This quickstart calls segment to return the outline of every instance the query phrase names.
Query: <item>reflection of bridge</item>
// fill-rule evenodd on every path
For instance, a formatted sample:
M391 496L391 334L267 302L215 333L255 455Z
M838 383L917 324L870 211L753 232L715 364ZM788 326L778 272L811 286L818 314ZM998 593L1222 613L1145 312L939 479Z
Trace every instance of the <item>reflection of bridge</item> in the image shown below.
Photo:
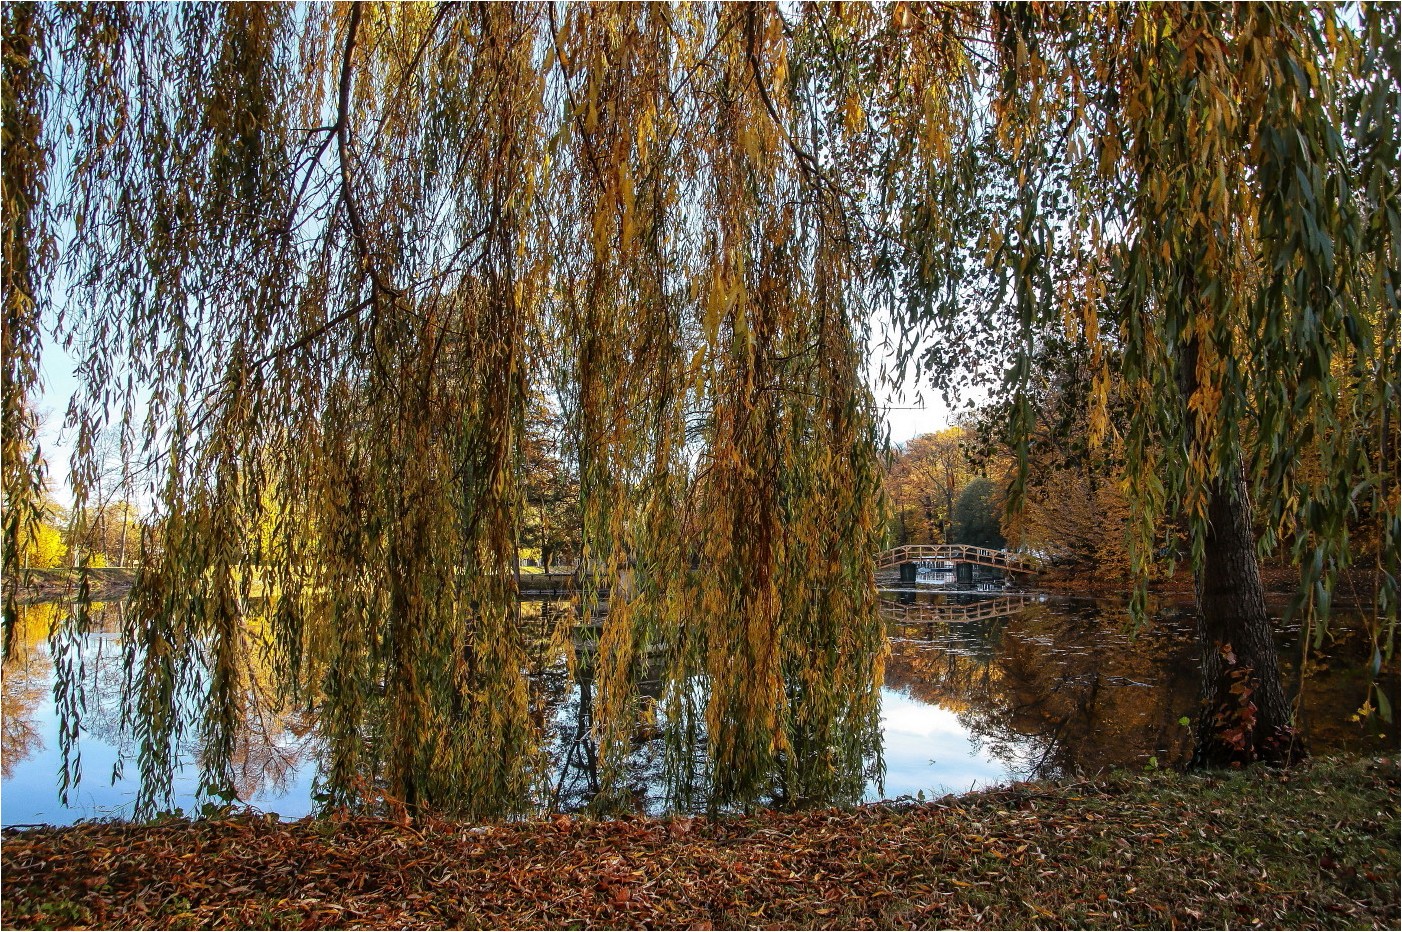
M980 600L966 604L950 603L939 604L927 603L904 604L883 598L878 605L881 613L887 622L904 623L954 623L980 621L1016 615L1028 606L1036 603L1039 599L1029 596L1016 596Z
M923 563L943 563L986 566L1013 573L1035 573L1039 568L1038 562L1032 557L1007 551L962 544L912 544L897 547L879 554L877 558L877 568L878 572L908 565L913 566Z

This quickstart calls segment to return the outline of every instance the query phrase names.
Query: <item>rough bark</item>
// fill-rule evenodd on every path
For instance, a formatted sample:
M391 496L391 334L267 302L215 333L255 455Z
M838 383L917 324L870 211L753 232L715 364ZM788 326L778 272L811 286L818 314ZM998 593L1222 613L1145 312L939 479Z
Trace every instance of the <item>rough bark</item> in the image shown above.
M1252 523L1252 506L1243 470L1239 465L1230 476L1218 478L1210 489L1203 560L1194 573L1198 610L1198 638L1202 678L1202 707L1197 725L1193 767L1238 766L1256 761L1283 762L1305 754L1291 725L1291 713L1282 685L1271 623L1267 613ZM1178 376L1186 410L1197 388L1198 342L1195 337L1186 342Z
M1233 766L1257 761L1280 762L1303 755L1303 748L1291 729L1291 712L1285 697L1256 554L1249 496L1243 475L1238 471L1231 481L1217 483L1210 496L1208 510L1209 523L1204 556L1195 578L1199 615L1198 638L1201 655L1203 710L1196 730L1195 766Z

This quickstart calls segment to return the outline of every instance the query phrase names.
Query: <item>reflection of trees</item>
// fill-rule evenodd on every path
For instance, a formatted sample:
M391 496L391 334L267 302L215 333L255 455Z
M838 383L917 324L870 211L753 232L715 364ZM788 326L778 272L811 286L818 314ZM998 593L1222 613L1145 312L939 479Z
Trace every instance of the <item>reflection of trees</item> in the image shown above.
M531 686L531 713L545 740L542 802L566 811L588 808L600 791L596 746L591 717L594 698L592 643L598 632L579 625L569 602L526 601L520 606ZM321 746L315 694L304 694L296 704L276 699L274 657L264 637L270 636L268 622L256 601L246 619L247 640L241 657L243 690L239 711L242 722L231 755L233 789L241 800L285 793L291 777L315 762ZM3 744L5 773L42 747L46 737L35 724L37 713L50 698L54 675L48 640L49 628L69 618L68 605L54 602L22 606L12 654L4 669ZM134 741L124 722L123 698L127 679L122 633L122 605L95 606L87 637L64 643L77 659L67 666L79 676L75 691L83 696L81 723L83 738L108 744L128 761L134 756ZM628 787L637 806L647 806L647 790L663 785L660 733L649 716L661 693L661 654L646 657L639 686L640 709L647 711L634 728ZM177 756L187 761L199 758L200 691L208 687L205 677L195 677L179 706L186 716ZM315 639L321 622L312 617L309 621Z
M648 793L665 784L663 734L656 721L656 709L662 697L664 653L653 649L642 658L637 684L638 716L631 733L632 749L627 762L627 796L622 799L603 799L598 750L593 717L595 698L595 658L601 618L573 629L574 653L572 677L563 664L541 673L539 685L552 701L552 725L546 736L552 775L547 808L556 811L581 811L601 804L606 808L629 808L641 811L654 807Z
M1026 775L1049 775L1144 763L1152 755L1165 765L1183 761L1190 752L1190 731L1177 723L1196 706L1198 669L1190 620L1164 617L1132 640L1126 633L1119 609L953 593L921 594L883 606L891 641L886 683L920 701L952 710L989 752ZM579 625L569 602L526 602L520 607L527 637L532 716L544 740L541 804L560 811L578 811L602 803L597 745L593 729L595 625ZM235 788L241 799L283 794L292 775L313 764L320 745L314 694L293 707L274 702L270 656L262 647L263 619L250 615L244 722L233 756ZM1389 749L1397 745L1397 725L1349 721L1366 694L1368 645L1354 618L1338 617L1324 646L1312 650L1303 709L1313 748ZM35 722L51 696L54 668L48 634L70 617L65 603L21 605L12 650L0 676L0 743L4 776L56 738L44 734ZM705 794L688 796L682 780L705 778L704 733L682 750L692 758L690 770L666 759L667 705L661 686L665 651L652 651L642 661L626 797L610 804L656 810L663 804L701 805ZM130 756L132 743L121 718L125 679L121 603L94 606L88 636L80 641L58 640L61 651L78 651L66 668L80 673L84 734ZM1298 668L1298 634L1288 632L1280 640L1287 677L1293 682ZM1397 694L1396 660L1382 668L1382 686ZM704 682L686 681L697 707L705 707ZM197 754L193 716L183 756ZM182 704L196 715L198 696Z
M1066 613L1050 605L1034 604L1016 616L992 622L981 631L972 623L924 624L923 636L894 638L887 666L887 684L903 689L917 699L950 708L991 753L1030 776L1080 771L1092 772L1157 756L1164 764L1182 759L1190 752L1190 732L1177 724L1178 717L1190 711L1196 698L1196 669L1190 632L1168 627L1145 630L1132 642L1124 632L1122 615L1083 609Z
M552 743L552 775L554 780L548 807L554 811L576 811L584 809L595 799L600 791L597 745L593 733L593 670L582 664L577 669L576 688L563 690L569 694L558 707L557 732Z
M71 607L64 601L19 605L15 643L3 671L3 767L6 778L15 766L45 745L34 719L42 703L50 702L57 672L49 639L50 630L65 632L56 642L64 671L75 679L68 691L79 703L82 735L113 747L123 760L131 756L134 742L124 717L128 662L122 641L123 603L93 604L85 634L72 635ZM246 687L241 708L245 725L237 735L233 757L235 790L245 800L265 792L284 793L288 777L307 762L315 743L315 721L308 705L291 708L273 701L272 675L267 652L257 646L264 619L256 615L249 617L249 647L246 658ZM187 759L199 753L195 737L200 703L196 694L179 703L186 716L185 739L176 752ZM206 679L199 676L189 689L196 693L205 687Z
M63 620L67 608L61 603L17 604L13 636L0 673L0 769L7 780L17 765L45 748L45 738L34 721L41 704L49 700L54 668L49 647L50 632Z
M1191 619L1165 614L1131 638L1123 610L1080 603L1032 603L1015 615L975 621L938 621L939 616L973 618L967 597L923 595L914 605L886 607L893 648L887 664L887 683L919 700L951 709L987 750L1021 773L1037 776L1138 765L1155 756L1162 766L1185 762L1191 753L1191 733L1178 719L1196 712L1199 671ZM1367 693L1369 644L1358 618L1336 616L1328 643L1313 653L1305 681L1303 724L1314 749L1380 750L1396 747L1397 726L1373 720L1365 727L1350 718ZM1298 636L1287 631L1278 638L1283 666L1292 682L1298 675ZM1382 688L1398 692L1397 664L1395 660L1382 670Z
M527 641L532 719L542 736L546 777L541 804L551 811L578 811L588 807L600 791L598 753L593 728L594 681L593 652L598 639L600 615L593 623L578 623L577 609L568 602L526 601L521 605L522 621L529 633Z
M283 708L270 700L259 684L254 684L245 711L245 726L238 735L232 756L234 788L239 798L246 801L260 794L281 795L286 793L289 779L311 760L317 746L315 715L307 708Z
M1301 725L1314 749L1343 749L1361 752L1383 753L1395 751L1398 745L1398 721L1385 722L1377 715L1355 720L1355 712L1369 697L1372 646L1365 619L1356 612L1341 611L1336 613L1320 645L1310 644L1299 714ZM1296 691L1300 676L1300 631L1292 628L1280 637L1282 674L1289 688ZM1380 666L1376 687L1393 698L1394 710L1399 708L1399 658L1395 655Z
M44 740L33 720L40 704L47 699L52 675L52 664L48 656L47 637L55 611L44 606L20 605L17 609L17 617L10 652L0 672L0 769L7 780L16 765L44 748Z
M120 713L123 679L119 640L121 603L92 603L84 633L79 632L69 604L63 600L18 605L16 637L3 671L5 725L4 774L8 778L14 766L45 746L45 740L33 720L42 704L53 702L55 680L62 670L74 680L66 694L80 706L82 732L119 748L121 740ZM60 663L54 663L56 645Z
M7 780L16 765L44 748L44 741L34 723L34 715L40 703L47 698L50 669L47 665L35 665L12 669L7 665L0 694L0 772Z

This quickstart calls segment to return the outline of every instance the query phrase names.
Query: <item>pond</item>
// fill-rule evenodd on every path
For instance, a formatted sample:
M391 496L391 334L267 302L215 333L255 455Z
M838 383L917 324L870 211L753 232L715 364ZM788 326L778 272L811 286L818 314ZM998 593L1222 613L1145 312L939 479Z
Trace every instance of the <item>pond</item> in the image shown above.
M890 644L881 699L884 781L867 785L866 799L941 795L1020 779L1183 764L1191 752L1191 731L1180 719L1193 714L1198 687L1192 604L1160 603L1145 626L1132 635L1123 601L1076 599L1037 593L953 590L952 586L922 586L880 593ZM118 603L97 607L97 629L63 661L77 664L86 708L79 737L83 778L64 805L59 801L59 718L53 698L54 663L44 634L63 606L53 603L25 607L14 656L3 672L3 784L0 788L0 822L7 826L129 816L137 792L134 744L120 727L123 683ZM1279 625L1278 643L1292 695L1303 681L1302 725L1311 750L1393 751L1398 745L1397 726L1354 715L1367 696L1367 644L1360 616L1340 611L1323 646L1312 650L1301 679L1298 629ZM240 799L258 809L292 819L313 811L319 748L314 710L304 708L255 716L238 750ZM551 770L543 805L569 811L586 806L597 787L596 760L588 729L592 685L586 661L573 674L559 662L544 666L533 678L544 720ZM632 791L639 810L659 812L662 741L642 727L634 737ZM195 766L189 765L176 776L174 804L188 813L197 812ZM1397 694L1396 661L1383 668L1382 688ZM569 610L561 603L526 603L532 615ZM655 696L660 683L645 672L640 689Z

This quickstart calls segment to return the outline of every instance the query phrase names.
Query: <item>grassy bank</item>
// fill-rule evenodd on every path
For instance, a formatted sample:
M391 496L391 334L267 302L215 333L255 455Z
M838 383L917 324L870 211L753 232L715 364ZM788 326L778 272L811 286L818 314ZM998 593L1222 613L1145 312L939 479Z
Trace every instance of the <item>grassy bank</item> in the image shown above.
M52 601L70 599L76 596L79 584L79 572L73 568L61 567L50 569L37 569L21 570L19 590L21 601ZM102 602L125 598L135 578L135 568L104 567L86 569L91 601Z
M363 818L281 822L260 816L148 825L96 824L4 834L3 920L6 927L208 928L213 927L694 928L1133 927L1397 928L1399 917L1399 837L1397 760L1319 760L1293 771L1208 775L1118 775L1090 782L1023 785L920 804L709 820L545 821L489 827L421 819L409 825Z

